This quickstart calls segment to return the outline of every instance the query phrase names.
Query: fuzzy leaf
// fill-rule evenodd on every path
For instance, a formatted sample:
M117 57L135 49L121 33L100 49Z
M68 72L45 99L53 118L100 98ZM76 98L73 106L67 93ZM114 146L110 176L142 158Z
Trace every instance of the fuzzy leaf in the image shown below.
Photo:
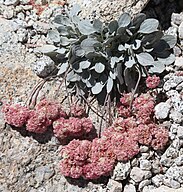
M118 51L125 51L126 49L121 43L118 47Z
M90 67L91 63L92 62L90 62L86 60L87 61L82 61L80 62L80 66L82 69L86 69Z
M114 72L114 74L111 70L109 73L109 74L112 79L116 79L117 74Z
M133 51L134 50L138 50L141 46L141 40L137 40L139 39L135 40L132 46Z
M79 4L74 4L70 11L70 15L71 17L76 16L78 15L81 10L81 6L80 8Z
M103 23L98 19L95 19L93 23L93 26L96 31L97 32L101 32L103 27Z
M127 13L123 13L119 18L118 23L119 27L126 27L130 24L131 20L131 16Z
M163 64L168 66L169 65L173 63L174 61L175 63L175 59L176 59L174 54L170 54L169 57L165 58L158 58L158 61L162 62Z
M136 28L134 29L138 29L143 21L146 19L146 15L142 13L141 13L137 14L137 15L133 20L132 22L134 27Z
M61 75L61 74L65 73L69 66L69 64L67 62L62 64L59 66L59 70L57 74L57 75Z
M109 32L112 33L116 31L118 27L118 22L115 20L114 20L110 22L108 26Z
M60 42L60 33L56 30L49 30L47 35L51 41L52 41L56 43Z
M166 42L169 46L170 49L174 47L175 46L177 42L177 38L171 35L165 35L160 39L163 39L165 42L166 40Z
M54 23L67 26L72 26L71 20L66 16L62 15L59 15L55 16L55 17L53 21Z
M96 63L95 66L95 71L98 73L102 73L105 69L105 65L99 62L100 63Z
M154 19L148 19L144 20L140 26L140 28L138 32L140 33L147 34L154 32L158 30L159 23L158 20Z
M107 83L106 87L107 91L107 93L110 93L112 91L113 87L113 79L109 77Z
M115 64L119 62L119 58L117 57L111 57L111 63L110 61L111 67L112 68L114 68Z
M124 82L122 74L122 64L120 63L118 63L116 69L115 67L115 72L117 75L117 77L120 83L121 86Z
M143 66L148 66L153 65L154 61L153 57L148 53L139 53L141 54L137 54L136 56L139 63Z
M91 90L94 95L95 95L99 94L102 90L103 89L103 85L99 82L97 82L92 88Z
M90 52L94 52L95 51L94 46L94 44L98 42L98 41L92 38L88 38L84 39L81 43L81 47L86 53L86 54Z
M75 82L80 80L79 74L78 76L75 72L74 74L74 71L71 71L71 72L67 74L66 80L71 82Z
M165 69L165 65L160 61L155 61L153 67L152 66L149 70L149 73L162 73Z
M135 63L136 65L136 62L134 58L133 57L129 57L129 60L125 62L125 66L128 68L131 68Z
M77 49L75 52L76 56L81 57L83 57L85 55L85 51L82 49Z
M96 32L96 30L93 26L89 20L81 20L78 24L78 28L80 32L84 35L89 35L95 32Z
M63 25L60 26L57 28L59 33L61 33L59 34L65 36L69 34L66 26L61 26Z

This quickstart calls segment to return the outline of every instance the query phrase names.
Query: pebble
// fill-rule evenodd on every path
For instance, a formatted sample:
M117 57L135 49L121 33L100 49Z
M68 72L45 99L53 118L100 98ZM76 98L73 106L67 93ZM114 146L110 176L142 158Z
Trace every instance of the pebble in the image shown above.
M32 66L33 70L37 76L38 75L40 77L48 77L46 76L50 75L51 72L56 69L56 67L54 61L49 57L45 55L43 57L39 58L36 62L32 63Z
M136 189L134 185L132 184L127 184L126 186L125 184L124 191L122 192L136 192Z
M156 187L160 187L163 183L164 175L160 174L157 175L156 174L153 178L152 176L152 182Z
M183 57L176 57L174 65L177 67L179 68L177 69L183 69Z
M172 13L171 20L172 23L177 25L178 27L180 25L183 20L183 18L181 14L177 13Z
M181 22L181 23L178 30L179 34L179 38L182 39L183 39L183 22Z
M152 175L151 171L146 171L142 170L138 167L133 167L130 174L130 178L136 182L137 183L142 181L142 180L150 178Z
M115 180L120 181L125 180L128 176L131 170L131 168L130 161L126 163L118 162L113 171L112 177L111 178Z
M170 115L169 116L173 121L175 123L179 123L180 124L183 120L183 115L178 111L173 109L173 110L170 111Z
M178 138L183 139L183 126L178 126L177 133Z
M144 180L140 182L139 185L138 190L141 192L145 186L147 186L151 184L151 180Z
M11 5L15 6L16 5L19 3L19 0L5 0L4 3L4 5L8 5L7 6Z
M107 185L107 189L111 192L121 192L123 187L122 185L123 184L112 179L109 179L109 181Z
M171 106L169 103L165 102L160 102L162 103L157 104L154 109L155 111L155 115L157 119L166 119L168 116Z
M150 161L146 160L140 160L140 169L148 171L151 170L152 167Z
M170 89L174 88L179 84L182 82L183 82L183 77L181 76L176 76L172 75L169 80L168 80L165 82L163 87L165 91L169 91Z

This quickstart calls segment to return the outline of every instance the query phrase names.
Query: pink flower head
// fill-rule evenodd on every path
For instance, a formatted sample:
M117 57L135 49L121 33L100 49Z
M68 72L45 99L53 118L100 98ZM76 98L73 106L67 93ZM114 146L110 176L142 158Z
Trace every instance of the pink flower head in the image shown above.
M146 85L147 87L152 89L157 87L158 86L160 82L160 78L155 75L151 76L153 77L149 76L147 77L146 81Z
M131 106L130 105L131 100L132 98L131 99L132 94L130 93L126 93L128 94L123 94L123 95L120 100L121 104L127 107Z
M79 118L86 117L86 111L84 107L80 105L75 105L71 106L71 114L74 118L75 117Z
M3 105L2 110L2 111L4 114L5 121L9 124L12 125L16 127L21 127L26 124L28 119L29 119L30 111L27 107L22 106L18 104L12 104L14 105L7 104Z
M151 133L153 137L151 145L154 150L160 150L164 148L168 142L169 138L169 136L168 132L165 128L161 128L156 126L157 127L155 127L151 129Z
M66 114L61 108L60 104L56 102L52 101L49 101L45 99L41 100L36 106L36 110L40 113L44 113L48 119L53 120L57 119L58 117L62 117L66 118L67 115Z
M82 176L83 172L83 167L87 162L87 160L91 146L91 142L86 140L80 141L81 140L76 140L74 139L66 146L62 148L61 153L61 154L63 158L61 161L60 165L60 169L61 173L65 176L68 176L74 178L78 178Z
M90 118L86 118L84 117L81 119L82 125L83 130L87 133L91 132L91 131L93 128L93 124Z
M127 118L131 116L131 111L130 107L126 107L122 105L121 105L117 108L118 114L121 118L122 117Z
M27 120L26 130L27 130L31 132L38 133L42 133L46 132L48 128L52 123L52 121L48 119L44 113L39 113L35 111L33 111L32 110L31 115L28 121Z
M144 124L140 124L137 129L136 132L137 137L138 135L138 142L143 145L150 145L152 140L152 138L151 131L149 126Z

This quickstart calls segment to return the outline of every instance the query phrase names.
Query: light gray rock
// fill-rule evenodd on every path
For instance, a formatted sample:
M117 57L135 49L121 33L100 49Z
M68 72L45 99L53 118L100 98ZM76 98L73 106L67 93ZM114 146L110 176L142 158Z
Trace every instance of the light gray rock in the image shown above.
M138 190L141 191L142 191L144 187L150 185L151 184L151 180L144 180L140 182L139 185Z
M132 184L127 184L126 186L125 184L124 191L122 192L136 192L136 189L134 185Z
M140 160L140 169L148 171L151 170L152 166L151 167L151 162L147 160Z
M177 133L178 138L183 139L183 126L178 126Z
M176 57L174 65L177 67L179 68L177 69L183 69L183 57Z
M35 21L37 22L33 22L33 28L38 32L43 34L47 34L48 30L53 26L51 24L39 21Z
M4 3L5 5L9 6L10 5L14 5L14 6L18 4L19 2L19 0L5 0Z
M150 178L152 175L151 171L146 171L142 170L138 167L134 167L131 171L130 176L130 178L136 182L137 183L142 181L142 180Z
M169 187L176 189L180 188L180 183L173 179L169 178L165 178L163 181L163 184Z
M112 0L114 1L108 0L100 0L102 1L94 0L68 0L69 5L74 5L72 4L79 3L77 4L81 5L81 9L83 10L81 14L82 17L91 18L99 18L103 21L109 21L113 19L117 19L122 12L127 12L133 15L134 15L140 12L146 6L149 1L150 0L143 0L139 1L133 0L128 1L124 0Z
M111 192L121 192L123 187L122 185L123 184L112 179L109 179L109 181L107 185L107 189Z
M183 188L175 189L173 189L169 187L163 185L163 186L158 187L160 188L152 189L148 189L145 191L142 192L182 192L183 190Z
M37 76L38 75L40 77L47 77L55 68L56 70L56 67L54 61L49 57L44 55L44 56L37 60L36 62L32 63L32 66L33 70Z
M149 148L150 147L143 145L145 146L140 146L140 151L141 153L145 153L148 152Z
M182 166L183 164L183 155L181 155L175 159L175 164L178 166Z
M9 19L13 18L14 14L14 11L12 7L6 7L4 11L3 12L3 16L4 18Z
M183 82L183 77L181 76L175 76L173 75L169 78L170 79L165 82L163 87L165 91L169 91L170 89L174 88L179 84L182 82Z
M175 123L181 123L183 120L183 115L178 111L173 109L173 110L170 111L170 115L169 116L173 121Z
M157 174L159 175L155 175L152 179L152 183L157 187L160 187L163 183L164 175L160 174Z
M183 184L183 167L181 166L173 166L169 168L166 173L165 176L170 179L174 180L181 184ZM175 183L174 181L173 183Z
M183 18L181 14L179 13L172 13L171 20L172 23L179 26L183 20Z
M179 38L182 39L183 39L183 22L181 22L181 23L178 30L179 34Z
M130 161L126 163L118 162L113 171L112 178L113 179L118 181L123 180L127 178L131 170L131 168Z
M155 111L155 115L157 119L163 119L167 118L170 110L171 106L168 102L162 102L158 104L157 104L154 109Z
M20 28L20 30L19 28L17 32L18 40L19 42L23 43L27 42L28 38L28 31L26 29L22 28Z
M173 27L169 27L167 31L165 33L168 35L174 35L172 36L177 37L178 28L174 26Z

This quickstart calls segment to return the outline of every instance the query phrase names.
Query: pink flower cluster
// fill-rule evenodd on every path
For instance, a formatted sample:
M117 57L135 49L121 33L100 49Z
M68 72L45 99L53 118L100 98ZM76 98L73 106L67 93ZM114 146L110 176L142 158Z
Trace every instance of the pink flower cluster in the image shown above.
M88 118L85 118L85 117L81 119L80 118L70 117L69 119L65 119L61 117L57 120L53 122L53 131L56 137L62 140L63 139L70 138L77 138L83 136L83 135L88 133L93 129L93 125L92 121Z
M157 87L158 86L160 82L160 78L155 75L151 76L153 77L149 76L147 77L146 81L146 85L147 87L152 89Z
M53 101L49 101L45 99L43 99L36 105L34 110L31 110L26 107L16 104L11 105L9 104L4 105L2 110L4 113L5 119L7 123L16 127L21 127L25 125L26 125L26 130L36 133L43 133L47 131L49 127L53 124L53 130L55 134L55 136L59 138L60 139L64 139L68 137L79 137L85 134L90 132L93 128L93 126L92 121L88 118L82 116L86 114L84 110L85 109L80 106L78 106L74 105L71 110L73 116L75 116L76 117L71 117L69 118L67 114L63 111L59 103L57 103ZM84 118L80 119L82 117Z
M168 132L166 129L159 126L153 122L154 105L155 105L154 99L148 94L142 94L136 98L134 102L132 107L132 111L129 117L118 117L112 125L103 132L101 138L97 138L90 142L85 140L86 141L75 140L71 141L68 145L63 148L61 153L63 158L60 163L61 173L66 176L74 178L82 177L86 179L96 179L102 176L106 176L110 174L114 167L116 161L126 161L131 159L138 154L140 149L139 146L142 145L147 145L151 147L155 150L159 150L163 149L166 145L168 141ZM129 108L131 96L132 95L128 94L121 98L121 105L125 108Z

